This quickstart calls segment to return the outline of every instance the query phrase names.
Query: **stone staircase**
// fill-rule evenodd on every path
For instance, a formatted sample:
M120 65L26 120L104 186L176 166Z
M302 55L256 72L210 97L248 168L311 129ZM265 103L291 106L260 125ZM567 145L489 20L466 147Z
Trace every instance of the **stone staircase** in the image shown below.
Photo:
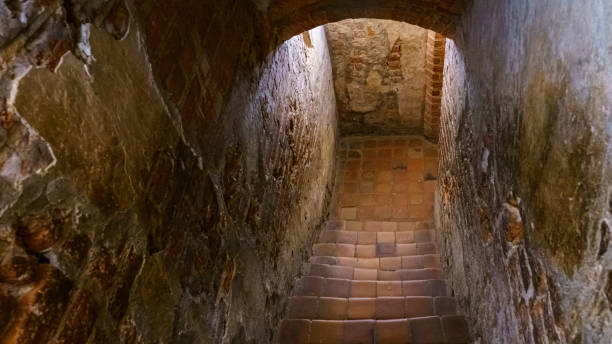
M457 315L454 299L447 296L446 284L442 277L433 231L426 228L417 228L416 223L404 222L378 222L380 231L347 230L347 221L330 221L313 248L313 254L306 269L307 273L298 282L294 295L290 298L287 317L281 324L280 343L385 343L467 343L467 325L463 316Z
M334 220L329 220L313 248L313 255L304 270L304 275L297 282L294 293L289 300L286 319L282 321L279 336L281 344L322 343L375 343L388 344L399 343L430 344L445 343L454 344L469 343L466 319L457 313L455 300L449 296L441 271L435 232L432 224L437 172L437 147L421 137L403 137L380 137L348 138L342 142L338 153L339 175L332 212Z

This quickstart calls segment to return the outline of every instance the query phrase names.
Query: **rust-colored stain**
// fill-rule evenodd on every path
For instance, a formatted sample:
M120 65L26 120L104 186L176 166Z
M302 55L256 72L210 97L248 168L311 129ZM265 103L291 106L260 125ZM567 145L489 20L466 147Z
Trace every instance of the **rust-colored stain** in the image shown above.
M231 287L235 272L235 268L236 268L235 264L233 260L228 260L226 263L224 274L223 283L223 289L226 294L228 293Z

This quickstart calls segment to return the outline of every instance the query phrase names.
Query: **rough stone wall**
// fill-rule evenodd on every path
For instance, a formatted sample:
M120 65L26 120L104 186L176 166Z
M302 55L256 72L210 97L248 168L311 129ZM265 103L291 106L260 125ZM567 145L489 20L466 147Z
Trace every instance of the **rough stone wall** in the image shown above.
M92 50L96 60L87 68L75 56L67 55L55 73L37 69L24 76L14 97L18 130L0 132L0 174L12 182L10 198L1 200L0 235L0 342L13 343L131 343L268 342L278 324L292 283L326 213L331 186L336 129L335 104L328 51L322 28L285 42L267 56L258 53L251 37L242 37L237 49L230 39L238 28L216 27L207 35L209 25L181 13L191 11L205 16L211 11L194 11L199 6L211 6L226 18L243 10L244 27L255 25L244 5L227 10L226 4L196 2L149 14L155 3L134 1L126 6L133 15L130 33L119 43L95 28L91 29ZM222 29L228 39L212 48L207 45L220 38L217 29ZM212 55L225 64L211 67L206 58ZM173 25L181 25L178 40Z
M332 58L336 96L338 103L339 128L342 135L391 134L423 134L423 114L424 100L427 30L409 24L384 20L360 19L353 19L325 25Z
M437 198L437 217L445 252L443 263L461 306L469 316L475 341L485 343L608 343L612 335L612 251L610 247L610 110L612 106L612 28L609 21L612 11L612 3L604 1L512 1L476 0L468 7L461 28L447 45L440 145L440 179Z

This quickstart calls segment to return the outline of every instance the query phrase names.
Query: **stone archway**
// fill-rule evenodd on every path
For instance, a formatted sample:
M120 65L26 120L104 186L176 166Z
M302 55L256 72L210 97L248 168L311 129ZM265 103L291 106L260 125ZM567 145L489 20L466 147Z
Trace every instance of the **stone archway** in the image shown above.
M285 39L313 27L350 18L371 18L401 21L435 31L447 37L452 37L455 31L455 27L461 15L463 8L463 0L421 1L411 1L391 0L377 1L369 0L356 2L347 0L294 1L288 0L272 0L267 9L267 18L271 26L279 35L281 39Z

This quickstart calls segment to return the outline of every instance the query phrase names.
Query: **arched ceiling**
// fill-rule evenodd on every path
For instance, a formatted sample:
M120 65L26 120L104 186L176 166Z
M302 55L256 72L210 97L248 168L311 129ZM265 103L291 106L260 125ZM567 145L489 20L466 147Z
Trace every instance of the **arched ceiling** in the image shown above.
M418 1L402 0L269 0L269 4L262 4L260 0L256 7L267 12L267 19L272 27L282 39L287 39L308 29L328 23L351 18L371 18L395 20L405 22L435 31L448 37L453 37L456 24L463 9L463 0L422 0Z

